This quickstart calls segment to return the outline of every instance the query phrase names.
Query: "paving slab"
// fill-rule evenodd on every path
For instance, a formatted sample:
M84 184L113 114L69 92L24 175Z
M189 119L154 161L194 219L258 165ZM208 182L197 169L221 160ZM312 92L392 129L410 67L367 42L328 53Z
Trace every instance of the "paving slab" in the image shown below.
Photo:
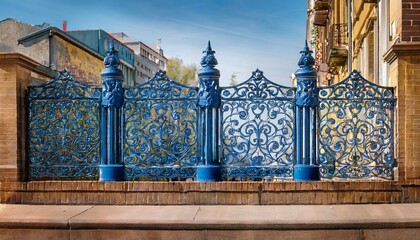
M229 206L223 205L211 206L88 206L62 205L58 206L46 205L14 205L2 204L0 208L0 228L66 228L74 230L79 229L117 229L162 230L197 230L201 229L210 230L271 230L360 229L420 228L420 204L340 205L292 205L270 206Z
M201 206L195 219L195 223L203 225L209 225L215 228L225 229L237 226L243 229L323 229L327 228L332 229L380 228L420 227L420 204L396 204L392 205L295 205L291 206L287 205L275 206Z
M6 228L10 227L15 228L45 228L49 229L53 228L62 229L67 229L69 226L69 219L93 207L94 206L80 206L58 205L26 205L4 204L0 204L0 228Z
M96 206L91 209L82 213L68 221L73 229L86 229L93 228L98 229L111 228L116 229L120 228L127 229L161 229L163 228L178 229L182 228L186 225L190 225L194 224L194 219L199 207L197 206Z

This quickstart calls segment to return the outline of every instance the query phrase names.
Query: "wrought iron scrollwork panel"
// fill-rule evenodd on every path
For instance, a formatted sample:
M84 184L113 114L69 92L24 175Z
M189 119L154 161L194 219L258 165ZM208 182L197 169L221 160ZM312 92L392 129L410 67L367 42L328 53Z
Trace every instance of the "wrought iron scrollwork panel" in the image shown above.
M136 87L126 89L125 92L125 97L124 95L126 101L137 100L154 100L163 99L167 100L176 99L180 100L185 99L193 100L197 99L198 95L198 87L189 87L178 83L166 77L166 73L163 71L158 71L155 77L144 83Z
M332 86L326 87L320 87L318 96L320 100L379 100L384 101L382 100L394 101L394 95L392 87L383 87L375 84L365 79L361 76L359 72L353 71L348 78L337 84Z
M163 72L159 72L157 76L144 84L134 88L128 89L125 94L124 113L124 161L126 168L126 179L153 178L173 178L177 177L188 178L194 177L195 173L195 167L198 163L197 123L198 115L197 95L198 91L197 88L192 88L178 84L167 78Z
M272 83L263 76L261 71L257 70L249 80L239 85L232 87L222 88L221 123L222 157L222 162L225 176L232 177L258 178L275 176L276 177L291 177L294 159L294 106L295 88L288 88Z
M392 179L393 175L394 160L393 149L393 121L394 101L392 88L381 87L369 82L361 77L357 72L353 72L351 76L339 84L321 89L319 93L320 97L320 128L319 139L321 171L322 176L328 178L336 177L345 178L355 178L376 177Z
M101 89L83 84L75 80L67 70L65 70L60 72L58 76L46 84L41 86L34 87L30 87L29 95L29 99L100 99L101 95Z
M99 136L99 117L100 89L90 87L82 84L76 81L66 72L62 72L57 78L43 86L30 88L29 97L29 132L28 136L30 169L29 174L30 179L96 179L98 176L98 172L100 141Z

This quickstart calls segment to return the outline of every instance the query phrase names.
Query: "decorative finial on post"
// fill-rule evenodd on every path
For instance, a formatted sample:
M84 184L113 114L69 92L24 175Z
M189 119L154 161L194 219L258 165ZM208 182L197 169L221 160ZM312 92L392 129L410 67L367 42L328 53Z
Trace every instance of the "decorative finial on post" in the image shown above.
M103 63L104 61L105 68L102 72L101 75L103 79L103 81L105 81L110 78L117 79L122 81L123 79L123 74L119 67L121 63L119 58L119 54L117 50L114 47L114 43L112 39L110 42L108 51L106 57L105 56Z
M315 69L313 68L315 61L312 56L312 52L308 46L307 42L306 40L304 48L301 52L301 56L298 62L299 69L294 73L297 79L297 83L298 87L296 97L296 104L299 106L306 106L310 107L317 106L318 102L315 90L316 88L316 81L317 73Z
M120 64L119 56L118 52L114 47L114 43L112 39L110 42L108 51L106 57L104 58L104 62L105 68L111 68L118 69Z
M218 64L217 60L214 55L215 51L212 50L210 40L208 43L207 49L202 52L205 54L200 63L202 67L198 72L198 76L200 80L199 99L199 105L202 107L207 107L218 108L220 105L219 80L220 75L220 71L214 67Z
M120 63L118 51L114 47L114 43L112 39L109 45L109 49L107 54L104 60L105 69L102 71L101 75L103 80L102 103L103 106L110 106L121 107L123 100L123 90L122 86L123 78L123 72L119 69Z
M217 60L214 55L215 53L216 52L212 50L210 41L208 41L208 44L207 49L202 52L206 55L201 59L201 61L200 63L203 68L208 67L213 68L218 64Z
M305 45L303 50L301 52L300 50L301 56L298 62L298 66L302 69L313 69L314 63L315 65L315 60L312 55L313 51L310 50L308 46L307 41L305 41Z

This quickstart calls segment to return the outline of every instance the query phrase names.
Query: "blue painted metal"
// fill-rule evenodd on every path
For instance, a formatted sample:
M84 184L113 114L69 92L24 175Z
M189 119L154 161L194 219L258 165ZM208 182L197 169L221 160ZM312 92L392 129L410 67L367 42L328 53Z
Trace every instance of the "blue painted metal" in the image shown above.
M219 117L220 97L219 82L220 72L215 67L218 63L214 55L215 51L212 50L211 45L209 40L207 49L203 53L205 54L201 61L202 68L199 70L198 75L200 84L199 93L199 105L200 107L199 122L203 124L199 124L200 140L200 164L197 168L196 181L216 181L221 180L221 172L219 156Z
M123 127L124 131L123 140L124 163L126 168L125 175L127 180L174 178L193 178L196 173L196 168L198 161L197 127L198 123L198 88L182 85L168 78L164 71L159 71L152 79L138 86L126 89L124 99L124 120Z
M303 163L303 150L302 152L303 146L303 137L300 137L303 136L303 109L300 107L296 107L295 112L296 110L296 122L295 126L296 136L300 136L295 138L296 145L295 143L296 149L301 149L301 151L296 151L296 165L302 165Z
M84 85L77 81L65 70L61 72L56 78L44 85L36 87L29 87L29 104L28 108L29 112L28 141L29 147L28 151L29 159L29 180L77 179L98 179L98 166L100 159L100 133L99 122L100 116L99 109L101 93L100 89Z
M123 78L118 53L112 45L104 61L105 68L101 75L103 79L102 89L87 86L75 81L66 70L46 85L29 88L29 131L28 135L29 179L98 179L106 181L152 179L195 178L199 181L217 181L225 178L256 179L276 177L293 179L297 181L313 181L322 178L365 178L376 177L393 179L394 153L394 106L395 102L393 88L379 86L366 80L356 71L341 83L326 87L317 87L314 60L306 44L298 64L300 68L295 74L298 82L298 88L281 86L266 79L258 68L246 82L230 87L219 87L220 72L215 68L217 61L209 41L199 72L200 87L190 87L174 82L161 70L154 78L136 87L126 89L122 87Z
M119 69L120 61L118 55L118 51L114 49L113 41L111 41L108 53L104 60L105 69L102 71L101 76L103 80L102 90L101 113L101 130L102 134L101 143L102 144L100 172L100 181L117 181L124 180L124 167L122 162L121 139L122 130L121 127L121 109L123 102L124 90L122 86L123 78L123 72Z
M223 174L224 177L243 178L287 177L291 177L293 164L295 158L294 149L294 140L295 136L294 127L294 116L296 88L290 87L285 87L274 83L264 77L263 72L257 69L247 81L235 86L221 88L221 143Z
M316 116L318 104L316 81L317 73L315 69L313 68L315 61L307 44L305 41L305 45L298 63L300 69L296 71L295 75L297 79L297 83L298 87L296 97L296 108L298 119L296 132L297 160L294 169L293 177L295 181L315 181L320 180L319 168L317 159L316 158L316 150L317 146L316 141L317 124L316 120Z
M319 154L322 177L329 178L337 177L342 178L361 178L378 177L388 179L393 179L393 169L395 162L393 150L394 146L394 107L395 101L392 87L382 87L366 80L357 71L353 71L344 81L332 86L324 87L319 90L320 112Z

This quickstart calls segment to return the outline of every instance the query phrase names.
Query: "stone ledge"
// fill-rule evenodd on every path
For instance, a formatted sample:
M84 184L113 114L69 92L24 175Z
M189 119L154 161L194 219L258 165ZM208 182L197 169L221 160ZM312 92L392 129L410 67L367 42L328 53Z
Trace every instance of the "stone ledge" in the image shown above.
M398 43L394 43L386 52L383 56L385 62L386 62L390 64L398 58L398 57L403 56L416 56L420 55L420 44L416 42L402 42Z
M110 239L119 240L136 240L140 239L145 240L154 240L158 239L173 240L247 240L263 239L290 240L353 240L412 240L417 238L419 234L419 228L402 228L400 229L364 229L342 230L332 230L328 229L322 230L134 230L102 229L90 230L86 229L82 230L50 229L0 229L0 235L4 239L10 240L19 239L44 240L48 239L61 240L78 240L89 239L106 240Z
M32 228L61 229L66 228L74 230L79 229L121 229L144 230L272 230L311 230L334 229L381 229L420 228L420 204L397 204L363 205L327 205L321 206L313 205L277 206L144 206L73 206L7 205L0 205L1 212L0 219L0 228Z

